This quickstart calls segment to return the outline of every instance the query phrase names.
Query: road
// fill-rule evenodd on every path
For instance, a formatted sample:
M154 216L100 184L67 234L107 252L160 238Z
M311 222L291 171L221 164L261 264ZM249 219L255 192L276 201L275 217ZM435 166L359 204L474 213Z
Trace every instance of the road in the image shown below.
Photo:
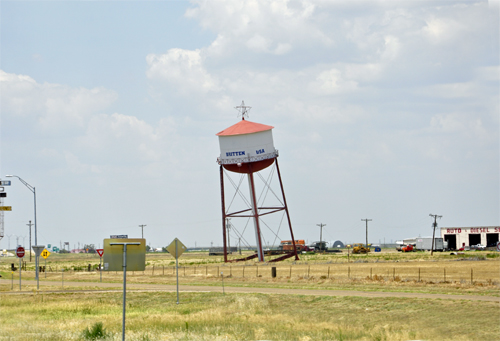
M329 296L348 297L346 296L372 298L381 297L439 299L454 300L466 300L477 301L500 302L500 297L473 295L431 294L427 293L391 292L382 292L342 290L293 289L277 288L247 287L239 287L225 286L223 290L227 293L249 293L272 294L298 295ZM64 281L64 289L58 290L43 290L43 286L58 286L59 282L40 280L39 285L44 293L54 292L77 292L122 291L122 283L77 282ZM127 291L155 291L176 292L176 285L147 284L127 283ZM222 292L222 287L206 286L180 285L179 292ZM19 286L18 282L14 281L14 291L0 291L0 294L32 294L33 290L27 291L15 291ZM36 286L36 280L22 281L22 285ZM11 285L11 280L4 279L0 279L0 284L6 284ZM72 290L71 287L91 287L91 290L86 289L82 290Z

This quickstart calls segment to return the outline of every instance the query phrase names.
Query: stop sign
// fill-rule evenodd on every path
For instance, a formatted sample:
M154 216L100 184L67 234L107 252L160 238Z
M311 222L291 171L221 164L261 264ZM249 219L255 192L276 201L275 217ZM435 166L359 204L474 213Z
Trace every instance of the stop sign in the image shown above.
M16 251L16 253L17 257L22 258L24 257L25 253L25 249L22 247L18 247Z

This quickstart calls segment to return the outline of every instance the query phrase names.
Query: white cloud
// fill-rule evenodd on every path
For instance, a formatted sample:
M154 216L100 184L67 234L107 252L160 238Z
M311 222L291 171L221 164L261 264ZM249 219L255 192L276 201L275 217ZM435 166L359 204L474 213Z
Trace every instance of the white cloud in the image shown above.
M333 43L332 39L318 27L316 12L318 7L311 1L288 1L284 0L272 1L248 1L236 2L227 0L225 1L193 1L197 6L187 11L186 16L197 19L204 28L217 32L218 36L208 50L210 54L221 55L238 55L245 46L256 53L283 55L295 50L295 46L314 41L326 46Z
M175 48L170 50L165 54L160 55L150 54L145 58L149 66L147 73L148 78L154 80L165 80L173 84L177 90L183 93L216 91L220 90L216 80L207 72L203 65L203 60L201 50L197 49L192 51Z
M62 129L81 128L85 126L92 114L102 111L117 99L117 94L113 91L101 87L92 89L80 88L74 88L64 85L46 83L40 84L29 76L12 74L0 70L0 87L2 95L2 111L7 114L23 117L35 117L39 128L45 131L56 131Z

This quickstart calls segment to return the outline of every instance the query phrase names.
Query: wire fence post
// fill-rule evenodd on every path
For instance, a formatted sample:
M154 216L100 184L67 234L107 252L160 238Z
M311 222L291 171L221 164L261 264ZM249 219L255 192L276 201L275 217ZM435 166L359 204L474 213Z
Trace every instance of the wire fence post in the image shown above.
M446 268L444 268L444 282L446 282Z
M471 284L473 284L473 270L471 267Z
M330 272L330 266L328 266L328 273L327 278L329 278Z
M420 273L421 270L419 266L418 271L418 282L420 282L421 278L421 271Z
M393 280L395 280L395 268L393 268Z

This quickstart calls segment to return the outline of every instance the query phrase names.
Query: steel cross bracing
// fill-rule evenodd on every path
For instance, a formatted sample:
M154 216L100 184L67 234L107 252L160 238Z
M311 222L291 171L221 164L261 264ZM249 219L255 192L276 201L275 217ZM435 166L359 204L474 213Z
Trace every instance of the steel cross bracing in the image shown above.
M260 172L256 172L264 185L258 197L256 210L259 221L266 226L269 231L274 235L273 248L277 240L281 240L279 236L285 214L287 214L291 234L293 239L293 232L291 229L290 220L287 209L278 166L277 159L268 175L266 180ZM235 192L228 207L223 212L223 216L226 218L247 218L245 226L241 233L232 223L233 228L231 229L240 239L245 244L250 247L250 244L243 236L247 228L249 223L254 216L251 212L252 211L251 204L247 198L240 189L246 174L242 174L238 183L238 184L229 176L227 171L221 166L221 188L223 191L223 178L229 179L235 191ZM262 216L278 212L283 210L283 213L276 233L265 221L261 220L261 216ZM234 212L230 213L230 209L237 195L239 195L246 206L251 207ZM276 170L279 178L281 191L283 196L283 201L270 186ZM270 192L281 206L263 206L269 194ZM266 241L261 231L260 235L265 245ZM224 229L224 240L226 240L226 232ZM224 260L227 261L227 253ZM223 197L223 207L225 201ZM295 252L296 260L298 258Z

